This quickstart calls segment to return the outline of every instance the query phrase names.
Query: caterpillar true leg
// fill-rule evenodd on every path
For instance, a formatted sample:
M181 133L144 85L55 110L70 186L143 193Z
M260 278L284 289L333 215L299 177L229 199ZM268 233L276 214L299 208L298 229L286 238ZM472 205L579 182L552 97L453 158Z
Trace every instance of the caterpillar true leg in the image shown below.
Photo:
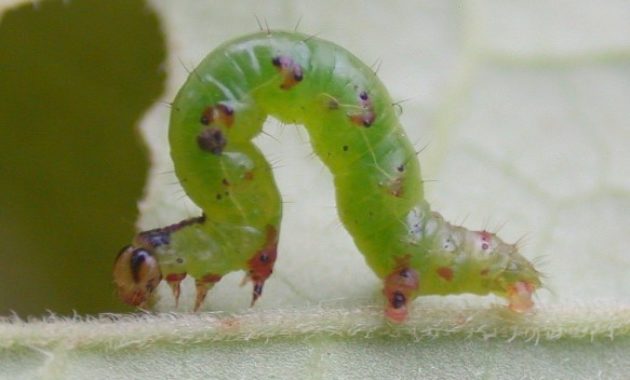
M221 278L221 276L216 274L208 274L203 276L195 281L196 291L196 296L194 308L195 311L198 311L206 297L207 293Z
M180 292L181 294L180 287L181 282L186 278L186 273L172 273L164 277L172 291L174 297L176 302L176 308L179 303Z

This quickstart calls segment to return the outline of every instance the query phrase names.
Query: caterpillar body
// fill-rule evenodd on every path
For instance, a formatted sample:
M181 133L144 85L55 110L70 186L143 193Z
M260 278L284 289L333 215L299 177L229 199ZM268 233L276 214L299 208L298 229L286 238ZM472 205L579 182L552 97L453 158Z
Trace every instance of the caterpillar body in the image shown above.
M271 275L276 258L281 216L281 200L268 163L252 142L269 114L285 122L303 124L308 131L315 152L333 174L339 215L371 269L384 281L385 314L391 321L400 322L406 319L411 301L421 294L492 293L507 299L512 310L525 311L532 307L531 296L541 284L538 272L512 245L485 231L471 231L446 223L438 213L432 212L423 195L423 185L416 153L400 124L388 93L373 71L348 51L330 42L296 33L282 32L260 32L227 42L212 51L189 76L172 105L169 134L171 153L177 175L187 194L203 211L203 215L169 226L136 234L132 244L121 249L114 266L114 280L122 300L133 305L144 305L160 281L167 280L177 300L181 281L187 276L195 278L197 290L195 309L200 307L209 289L227 273L243 269L253 284L252 305L262 293L264 282Z

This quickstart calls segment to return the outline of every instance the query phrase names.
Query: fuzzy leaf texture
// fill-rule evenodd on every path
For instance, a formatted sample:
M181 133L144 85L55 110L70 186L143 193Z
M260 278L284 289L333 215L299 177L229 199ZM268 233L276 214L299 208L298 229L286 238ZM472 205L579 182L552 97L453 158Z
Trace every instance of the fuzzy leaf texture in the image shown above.
M250 289L238 287L243 273L230 274L209 293L204 309L213 313L188 314L194 299L192 284L185 285L178 311L168 288L162 284L156 309L167 314L25 321L8 318L0 322L0 377L17 378L459 378L626 378L630 375L630 191L630 108L630 4L620 1L591 2L415 1L368 3L361 1L220 2L151 0L150 5L161 15L169 48L167 93L147 114L141 125L153 161L138 225L141 229L155 228L199 213L173 184L167 136L169 108L163 104L171 100L190 70L218 43L258 29L256 15L264 28L297 30L331 40L379 67L378 74L395 100L401 100L401 123L418 149L428 202L448 219L474 229L498 230L507 242L524 238L520 248L527 258L543 257L538 265L546 275L547 289L540 290L535 313L517 317L505 311L501 300L487 297L427 297L416 300L410 320L404 326L389 326L381 316L380 282L370 271L337 218L330 174L312 154L305 131L270 120L256 142L277 167L274 173L286 203L277 266L256 306L248 310Z

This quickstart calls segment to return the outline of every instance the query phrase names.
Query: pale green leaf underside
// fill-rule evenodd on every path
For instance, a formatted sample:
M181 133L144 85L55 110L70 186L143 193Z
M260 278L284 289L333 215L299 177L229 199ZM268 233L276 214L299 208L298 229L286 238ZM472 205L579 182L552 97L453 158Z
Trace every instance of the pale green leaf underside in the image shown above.
M305 310L279 310L232 315L223 313L169 314L67 319L52 317L44 321L5 320L0 327L0 373L9 378L30 378L36 374L68 379L101 378L248 378L418 378L564 378L573 374L586 378L613 378L629 371L627 354L630 349L630 309L609 307L596 310L585 307L543 309L532 315L520 318L497 307L479 308L454 304L423 302L404 327L384 324L380 308L338 308L322 307Z

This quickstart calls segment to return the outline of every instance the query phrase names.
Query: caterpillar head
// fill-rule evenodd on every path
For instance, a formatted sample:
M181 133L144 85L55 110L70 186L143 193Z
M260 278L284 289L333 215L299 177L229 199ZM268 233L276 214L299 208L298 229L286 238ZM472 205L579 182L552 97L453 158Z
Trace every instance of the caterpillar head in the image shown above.
M143 247L135 247L130 245L123 248L118 255L114 263L113 276L119 296L125 303L135 306L144 306L152 293L159 283L162 277L158 263L153 254L150 250Z

